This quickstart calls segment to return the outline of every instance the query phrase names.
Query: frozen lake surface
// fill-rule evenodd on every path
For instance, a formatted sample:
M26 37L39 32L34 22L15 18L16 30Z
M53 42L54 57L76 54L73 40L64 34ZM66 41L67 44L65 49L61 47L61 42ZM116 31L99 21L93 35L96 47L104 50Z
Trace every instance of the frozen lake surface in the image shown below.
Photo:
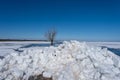
M97 46L99 46L103 48L106 48L116 54L120 56L120 42L87 42L87 44Z
M0 56L4 56L10 53L12 53L18 51L19 49L20 48L25 47L23 48L27 47L25 48L30 47L32 47L32 44L34 47L34 45L38 46L42 45L49 44L49 42L43 42L35 41L37 42L29 41L23 41L25 42L21 41L22 42L18 41L14 41L16 42L0 42Z
M50 45L50 43L48 42L43 42L35 41L37 42L32 41L28 41L20 42L14 41L16 42L0 42L0 58L4 58L2 57L8 54L16 51L20 52L22 51L18 49L23 48L38 47L49 47ZM102 47L102 48L106 48L116 54L120 56L120 42L86 42L88 45ZM57 46L63 42L59 42L59 43L53 45L56 46Z

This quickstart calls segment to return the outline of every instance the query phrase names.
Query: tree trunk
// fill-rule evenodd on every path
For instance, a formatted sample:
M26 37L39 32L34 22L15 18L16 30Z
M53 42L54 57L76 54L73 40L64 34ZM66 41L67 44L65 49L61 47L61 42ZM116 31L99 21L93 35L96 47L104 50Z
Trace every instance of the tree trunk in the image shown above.
M51 40L51 45L53 45L53 40Z

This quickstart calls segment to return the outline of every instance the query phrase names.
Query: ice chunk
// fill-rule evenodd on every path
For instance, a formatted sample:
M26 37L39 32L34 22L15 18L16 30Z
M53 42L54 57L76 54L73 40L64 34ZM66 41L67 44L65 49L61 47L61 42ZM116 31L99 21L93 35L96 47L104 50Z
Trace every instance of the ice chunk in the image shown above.
M21 49L24 51L20 53L14 52L6 56L5 57L4 59L0 59L0 79L11 80L28 80L28 78L32 75L38 75L43 74L44 77L49 77L47 78L53 77L53 80L119 80L120 78L120 57L114 54L106 49L102 49L101 47L90 46L85 43L86 42L81 42L73 40L74 41L65 41L57 47L52 47L54 46L49 47L45 47L43 48L39 47L33 48L35 47L25 49Z
M52 72L46 72L46 70L43 74L43 77L47 77L48 78L52 77Z

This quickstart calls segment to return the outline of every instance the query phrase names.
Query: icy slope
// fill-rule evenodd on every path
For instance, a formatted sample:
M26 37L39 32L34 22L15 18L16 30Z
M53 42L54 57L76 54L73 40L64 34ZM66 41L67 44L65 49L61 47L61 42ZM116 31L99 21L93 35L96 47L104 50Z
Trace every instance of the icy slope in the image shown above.
M28 80L29 76L43 74L44 77L52 77L53 79L54 80L120 80L120 57L114 54L106 49L102 49L99 47L89 46L85 43L81 43L77 41L73 41L67 42L65 40L65 42L57 47L33 48L31 48L24 50L24 52L20 54L18 53L13 53L7 56L2 60L0 60L0 80L4 79L7 80Z

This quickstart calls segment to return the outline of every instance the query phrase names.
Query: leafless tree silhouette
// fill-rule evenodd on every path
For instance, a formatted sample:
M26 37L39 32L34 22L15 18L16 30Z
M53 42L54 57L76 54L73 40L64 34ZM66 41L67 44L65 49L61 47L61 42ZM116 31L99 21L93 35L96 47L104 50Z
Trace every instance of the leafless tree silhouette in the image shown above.
M48 40L52 43L50 44L53 45L55 38L57 33L55 29L52 29L48 30L45 34L45 36L47 39Z

